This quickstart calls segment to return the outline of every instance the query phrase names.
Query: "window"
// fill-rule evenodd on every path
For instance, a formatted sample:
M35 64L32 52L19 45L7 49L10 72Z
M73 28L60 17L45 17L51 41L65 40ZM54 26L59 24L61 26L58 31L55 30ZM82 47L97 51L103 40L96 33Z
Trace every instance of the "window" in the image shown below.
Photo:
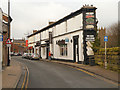
M60 55L63 56L67 56L67 45L66 44L64 45L60 45Z

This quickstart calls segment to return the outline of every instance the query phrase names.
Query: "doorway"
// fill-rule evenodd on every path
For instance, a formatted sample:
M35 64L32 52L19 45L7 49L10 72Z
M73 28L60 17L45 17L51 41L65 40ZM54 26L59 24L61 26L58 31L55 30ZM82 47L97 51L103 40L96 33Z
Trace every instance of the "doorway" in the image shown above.
M79 62L79 45L78 41L79 39L79 35L75 36L73 36L73 58L74 62Z

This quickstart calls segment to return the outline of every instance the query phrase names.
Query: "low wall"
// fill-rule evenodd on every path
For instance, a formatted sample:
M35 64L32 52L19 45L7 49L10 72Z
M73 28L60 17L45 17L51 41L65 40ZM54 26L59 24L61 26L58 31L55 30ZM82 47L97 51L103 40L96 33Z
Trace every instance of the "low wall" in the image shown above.
M107 59L107 69L110 69L111 70L120 72L120 47L115 47L111 48L107 48L107 57L106 55ZM105 52L105 49L103 48L98 48L100 49L96 49L95 56L95 63L100 66L104 68Z

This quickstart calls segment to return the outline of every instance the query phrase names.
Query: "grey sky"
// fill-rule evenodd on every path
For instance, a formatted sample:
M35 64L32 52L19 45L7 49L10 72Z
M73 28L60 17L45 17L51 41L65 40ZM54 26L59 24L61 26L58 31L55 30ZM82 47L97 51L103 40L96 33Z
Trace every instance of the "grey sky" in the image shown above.
M91 5L92 4L98 8L97 11L97 17L99 22L98 25L99 27L103 26L104 27L108 27L113 23L117 22L118 20L118 1L120 0L11 0L11 17L13 18L11 30L12 30L12 38L21 38L26 36L23 34L30 32L30 33L35 29L39 30L44 27L48 25L48 21L54 21L58 20L71 13L79 9L84 5L87 4ZM7 0L0 0L0 6L5 13L7 13Z

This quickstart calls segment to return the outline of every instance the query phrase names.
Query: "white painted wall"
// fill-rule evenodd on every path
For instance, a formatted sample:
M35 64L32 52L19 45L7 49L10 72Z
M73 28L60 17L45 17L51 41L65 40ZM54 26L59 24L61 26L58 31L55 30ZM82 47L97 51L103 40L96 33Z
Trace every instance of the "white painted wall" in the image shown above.
M2 60L3 62L2 57L2 42L0 42L0 90L2 89ZM2 11L0 7L0 35L2 35Z
M34 35L28 38L28 44L31 43L35 42L34 41L34 37L36 37Z
M83 22L82 18L82 14L78 15L68 20L67 21L67 31L69 32L74 31L80 29L82 29L83 24L81 23Z
M82 17L83 17L82 13L72 18L67 20L67 21L62 22L62 23L57 25L54 27L53 28L53 32L54 32L53 36L56 36L64 34L70 32L75 31L81 29L82 29L83 25L83 23L82 25L83 21Z
M40 41L40 34L39 33L35 35L35 42Z
M54 52L54 53L53 57L57 59L62 59L73 60L73 36L79 35L79 61L83 61L83 39L82 41L83 37L83 31L81 30L82 31L75 32L71 34L66 35L58 37L53 39L54 43L53 42L54 46L53 44ZM67 45L68 51L68 55L66 56L61 56L60 54L60 50L59 45L56 44L56 41L64 39L62 40L65 40L65 38L69 38L69 43ZM72 38L72 44L70 41Z
M2 10L0 8L0 35L2 35ZM2 45L3 45L1 40L0 42L0 64L3 60L2 59Z

